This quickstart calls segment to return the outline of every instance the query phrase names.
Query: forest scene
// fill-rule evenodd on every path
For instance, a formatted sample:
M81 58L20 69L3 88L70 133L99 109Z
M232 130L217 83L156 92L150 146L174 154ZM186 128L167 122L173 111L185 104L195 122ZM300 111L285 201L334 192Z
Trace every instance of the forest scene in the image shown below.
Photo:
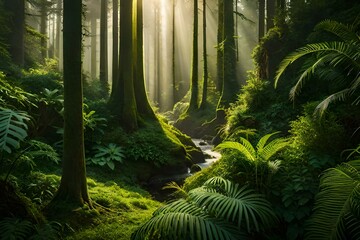
M55 239L207 240L274 239L300 240L305 239L360 239L360 2L354 0L5 0L0 0L0 240Z

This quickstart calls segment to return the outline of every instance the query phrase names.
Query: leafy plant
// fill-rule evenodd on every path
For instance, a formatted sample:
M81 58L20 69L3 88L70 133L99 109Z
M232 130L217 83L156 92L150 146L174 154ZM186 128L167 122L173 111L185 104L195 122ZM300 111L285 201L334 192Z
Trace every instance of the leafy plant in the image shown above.
M317 195L314 209L314 213L309 220L306 226L306 238L311 239L359 239L360 235L360 211L360 160L354 160L329 169L324 172L320 181L320 191Z
M249 161L254 164L255 168L255 183L258 189L261 189L264 184L263 179L267 171L269 172L268 178L272 176L272 172L276 171L280 162L278 161L270 161L271 158L278 152L288 145L287 139L282 138L278 138L273 140L269 142L268 141L272 136L280 132L273 132L275 133L268 134L262 137L258 142L255 148L253 146L246 138L240 137L240 142L226 141L220 144L215 148L220 149L233 149L238 151ZM270 178L267 179L270 181Z
M3 239L13 239L24 240L28 239L31 234L33 230L33 224L29 221L16 218L4 218L4 219L0 221L0 238Z
M102 166L106 165L112 170L116 169L115 168L115 162L119 162L122 163L124 158L125 158L124 151L122 147L116 145L116 144L111 143L106 146L102 146L98 145L93 148L98 152L93 156L95 157L90 158L90 161L94 164Z
M155 212L152 218L133 233L132 239L146 239L147 236L151 239L247 239L249 233L266 229L272 222L276 222L277 219L271 208L270 203L259 194L255 193L246 187L242 187L229 181L219 177L214 177L205 182L202 187L191 190L187 199L180 199L162 207Z
M281 76L290 65L299 59L308 55L316 57L314 58L307 58L312 61L310 65L302 74L290 92L290 98L293 100L299 93L306 80L315 72L319 72L322 76L321 77L338 82L345 83L345 87L334 93L328 96L320 102L314 111L322 115L330 103L340 100L344 100L352 96L355 96L354 104L358 104L360 100L358 93L360 82L359 72L360 70L359 60L360 54L360 44L358 28L360 21L357 19L353 25L347 25L334 21L326 20L319 23L315 28L315 30L324 30L336 36L342 40L340 41L326 42L309 44L301 48L290 54L281 62L275 78L275 88ZM339 68L343 71L332 71L330 76L329 74L328 67L335 69ZM325 67L325 71L320 70ZM339 88L341 88L342 84L339 84Z
M5 152L9 153L13 152L11 148L17 149L20 145L20 141L24 140L28 136L26 131L28 127L25 122L30 120L30 117L24 112L9 110L11 109L0 108L0 152Z

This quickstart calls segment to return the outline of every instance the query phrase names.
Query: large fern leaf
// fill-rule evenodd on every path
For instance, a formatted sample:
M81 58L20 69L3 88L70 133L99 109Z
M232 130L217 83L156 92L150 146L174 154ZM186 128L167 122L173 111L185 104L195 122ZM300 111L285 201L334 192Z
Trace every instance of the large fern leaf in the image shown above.
M360 202L359 196L360 188L360 160L356 160L348 163L344 163L336 168L332 168L326 171L321 178L320 186L321 190L317 195L315 204L314 213L308 222L306 227L307 231L306 235L307 239L343 239L348 229L354 234L354 232L360 231L360 224L358 219L355 225L353 219L348 219L355 207L359 208ZM355 227L357 231L353 231Z
M154 217L144 224L137 230L133 233L131 239L140 240L148 238L153 239L165 239L163 240L172 239L203 239L216 240L221 239L226 240L237 239L240 235L244 239L245 235L241 234L236 227L224 221L218 219L212 218L194 204L183 199L181 199L165 206L154 213Z
M23 240L28 239L29 235L31 235L33 228L32 224L29 221L16 218L4 218L4 219L0 221L0 239L6 240L10 240L14 239L19 240Z
M20 145L20 141L24 140L28 136L26 131L28 127L26 121L30 120L29 116L25 112L15 111L8 109L0 108L0 152L5 151L9 153L12 152L11 148L17 149Z
M254 148L251 145L248 140L244 139L243 142L243 144L237 142L229 141L224 142L220 144L216 147L217 150L226 149L233 149L238 151L243 154L246 158L252 161L255 161L256 157ZM245 144L247 145L244 145Z
M244 186L240 187L238 184L234 184L227 180L222 180L216 177L215 179L210 179L205 183L203 187L195 189L189 192L189 195L192 200L201 207L206 209L211 213L230 222L237 223L239 227L245 227L248 232L264 230L277 220L276 216L271 208L271 204L265 199L263 195L255 193L255 191Z

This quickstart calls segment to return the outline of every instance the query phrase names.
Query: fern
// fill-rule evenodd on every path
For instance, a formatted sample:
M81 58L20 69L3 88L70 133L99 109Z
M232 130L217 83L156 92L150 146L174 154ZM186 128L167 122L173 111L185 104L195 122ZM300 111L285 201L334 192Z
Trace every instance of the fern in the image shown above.
M60 158L57 152L49 145L43 142L34 140L31 140L29 143L30 145L28 149L30 150L28 151L24 154L32 159L40 158L44 158L49 160L57 164L59 163L60 159Z
M0 108L0 152L4 151L10 153L12 152L11 148L17 149L20 145L20 142L28 136L26 131L28 127L26 123L30 118L25 112L15 111L8 109Z
M31 234L33 230L33 226L31 222L24 220L16 218L4 218L0 223L0 239L6 240L10 240L14 239L19 240L26 240Z

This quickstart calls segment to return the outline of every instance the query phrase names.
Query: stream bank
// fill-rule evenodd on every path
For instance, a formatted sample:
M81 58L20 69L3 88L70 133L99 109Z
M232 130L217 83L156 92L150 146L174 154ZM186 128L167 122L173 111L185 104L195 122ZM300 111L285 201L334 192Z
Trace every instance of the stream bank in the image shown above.
M215 162L221 158L221 154L213 150L213 145L206 140L198 139L191 139L199 149L200 148L205 157L205 161L200 163L194 164L191 168L187 168L183 173L175 174L168 174L164 173L164 174L152 177L145 186L152 195L156 200L161 201L169 200L170 196L168 195L173 192L170 190L164 190L162 189L166 184L171 182L175 182L179 185L183 184L186 178L192 175L196 172L211 166Z

